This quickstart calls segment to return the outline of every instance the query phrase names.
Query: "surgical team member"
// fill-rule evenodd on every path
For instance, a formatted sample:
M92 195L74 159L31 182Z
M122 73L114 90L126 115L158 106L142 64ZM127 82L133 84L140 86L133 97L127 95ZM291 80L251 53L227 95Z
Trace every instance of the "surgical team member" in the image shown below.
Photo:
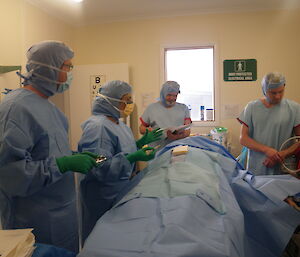
M279 151L279 150L284 141L294 135L300 135L300 105L293 101L283 98L286 82L286 78L281 74L272 72L265 75L262 80L262 90L265 97L249 102L237 120L241 123L240 143L249 149L248 162L248 169L258 175L266 175L281 174L280 164L286 157L287 151Z
M126 116L130 115L134 108L131 95L132 89L130 85L125 82L118 80L106 82L100 89L98 96L93 103L92 112L92 116L82 124L83 133L78 145L78 151L89 151L100 155L104 155L107 159L97 168L88 174L81 182L81 191L83 207L83 240L85 240L97 221L112 205L113 200L127 183L133 174L136 161L147 161L153 159L155 155L155 150L151 147L142 147L147 144L160 139L163 131L153 131L144 136L137 141L134 138L131 129L124 123L120 120L121 114Z
M33 228L33 232L38 243L44 243L68 249L74 252L78 252L78 231L75 196L74 175L71 171L86 173L96 164L93 153L77 154L73 155L69 147L68 136L68 122L64 115L48 98L57 93L61 93L69 87L72 76L71 72L72 66L73 51L62 42L54 41L43 41L30 47L27 53L26 75L18 74L24 79L23 83L24 87L15 90L9 93L0 105L0 208L2 225L4 229L10 229Z
M140 118L141 124L139 128L141 134L144 134L153 129L160 128L164 128L177 127L181 125L185 125L191 123L190 113L188 107L184 104L176 102L178 94L180 93L180 86L177 82L173 81L166 81L162 86L160 94L160 101L150 104L146 109ZM182 131L178 133L174 133L173 134L171 130L167 130L166 134L167 138L156 143L162 147L168 143L172 141L184 138L190 136L190 129Z

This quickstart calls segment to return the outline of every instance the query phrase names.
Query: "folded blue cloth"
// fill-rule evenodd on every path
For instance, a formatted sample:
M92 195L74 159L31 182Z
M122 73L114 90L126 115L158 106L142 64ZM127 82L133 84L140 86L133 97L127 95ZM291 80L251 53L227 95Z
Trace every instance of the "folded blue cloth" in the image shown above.
M32 257L75 257L76 255L75 253L68 250L50 245L37 243L35 245L36 248L33 253Z

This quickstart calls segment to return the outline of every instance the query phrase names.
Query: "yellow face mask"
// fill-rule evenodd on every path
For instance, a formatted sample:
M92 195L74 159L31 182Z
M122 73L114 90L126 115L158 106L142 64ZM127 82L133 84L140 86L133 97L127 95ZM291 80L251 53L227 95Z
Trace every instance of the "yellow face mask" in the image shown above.
M134 108L134 103L127 103L125 109L123 110L123 114L127 116L128 116L133 112Z

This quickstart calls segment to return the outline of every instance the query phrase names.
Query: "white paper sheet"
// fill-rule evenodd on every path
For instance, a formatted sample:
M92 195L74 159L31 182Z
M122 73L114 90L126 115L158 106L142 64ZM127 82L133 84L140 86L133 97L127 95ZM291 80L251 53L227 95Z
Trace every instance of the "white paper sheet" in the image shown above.
M30 257L32 254L34 249L33 244L34 246L35 240L34 235L31 233L32 229L17 229L15 230L0 230L0 256L3 257Z

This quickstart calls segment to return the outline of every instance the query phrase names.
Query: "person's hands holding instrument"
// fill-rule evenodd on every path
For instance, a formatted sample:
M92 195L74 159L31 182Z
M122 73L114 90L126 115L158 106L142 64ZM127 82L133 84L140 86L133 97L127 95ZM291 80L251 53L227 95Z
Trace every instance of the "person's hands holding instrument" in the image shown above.
M147 128L145 133L138 141L137 139L136 144L138 148L142 148L143 146L152 142L154 142L160 140L163 134L163 130L159 128L153 129L155 130L149 131Z
M96 164L95 156L96 158L97 156L96 154L84 152L85 153L80 153L69 156L65 156L58 158L56 158L57 165L61 173L66 173L64 172L70 171L77 172L85 174L98 164Z
M130 163L133 163L137 161L148 161L154 158L155 156L156 151L155 148L151 147L145 147L133 153L127 155L126 157Z

